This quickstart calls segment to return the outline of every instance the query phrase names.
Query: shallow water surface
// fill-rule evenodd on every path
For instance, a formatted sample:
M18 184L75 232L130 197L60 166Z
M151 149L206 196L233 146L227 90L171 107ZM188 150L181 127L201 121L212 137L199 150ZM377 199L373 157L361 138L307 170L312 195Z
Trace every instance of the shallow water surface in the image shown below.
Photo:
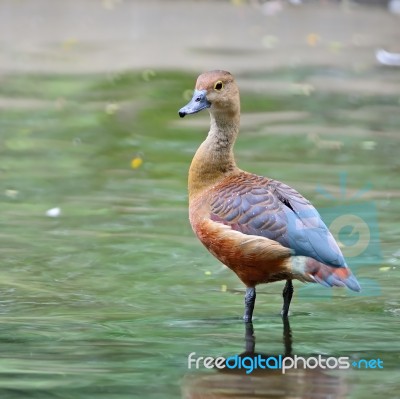
M298 370L284 376L277 372L244 374L188 369L188 355L193 352L200 356L231 356L249 350L249 341L256 353L283 355L288 344L279 314L282 283L259 287L255 313L254 336L247 334L241 321L244 288L235 276L207 253L192 235L187 218L186 176L191 157L207 131L207 115L178 121L177 113L195 79L189 74L156 71L150 80L135 72L110 76L10 76L3 78L0 95L10 99L10 105L0 109L1 212L0 388L1 398L207 398L250 397L353 398L398 397L399 331L400 308L398 291L400 186L398 97L319 92L307 97L292 92L266 96L244 90L242 96L244 117L243 132L236 146L237 160L242 168L279 179L294 186L316 204L324 217L332 222L349 213L361 219L360 225L338 227L337 234L347 252L358 242L364 250L348 259L365 290L360 294L296 284L290 321L292 354L307 356L349 356L352 360L381 358L384 370L344 370L327 373L320 370ZM291 83L312 76L329 76L333 71L308 69L238 77L244 82L278 80ZM45 216L48 209L60 208L58 217ZM351 81L352 75L340 70L338 74Z

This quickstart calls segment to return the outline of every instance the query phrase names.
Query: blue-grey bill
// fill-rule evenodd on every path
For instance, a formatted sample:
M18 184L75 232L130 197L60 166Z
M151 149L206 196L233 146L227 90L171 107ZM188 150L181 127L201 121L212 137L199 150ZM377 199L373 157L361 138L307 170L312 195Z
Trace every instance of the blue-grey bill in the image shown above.
M193 114L211 106L211 103L207 100L206 95L207 94L206 90L195 90L192 98L188 104L183 107L179 110L179 116L182 118L188 114Z

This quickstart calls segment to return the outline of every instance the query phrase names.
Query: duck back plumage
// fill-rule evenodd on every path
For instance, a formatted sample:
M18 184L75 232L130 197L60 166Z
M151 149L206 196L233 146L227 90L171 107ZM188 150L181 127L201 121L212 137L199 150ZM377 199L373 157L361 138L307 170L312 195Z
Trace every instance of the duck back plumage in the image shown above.
M209 194L210 208L210 219L228 225L233 229L246 234L262 236L275 241L292 250L293 255L311 257L327 265L334 267L346 267L346 262L340 249L317 211L310 202L294 189L287 185L276 180L270 179L245 172L225 179L211 189Z

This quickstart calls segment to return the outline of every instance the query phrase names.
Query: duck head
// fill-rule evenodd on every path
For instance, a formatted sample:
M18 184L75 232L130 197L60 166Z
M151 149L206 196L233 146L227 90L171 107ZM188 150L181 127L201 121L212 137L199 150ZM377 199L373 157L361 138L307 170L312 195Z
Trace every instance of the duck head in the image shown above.
M189 103L179 110L179 116L182 118L188 114L194 114L204 109L208 108L212 114L216 114L221 113L230 114L239 112L239 91L233 77L228 71L216 70L201 74L197 80L193 96Z

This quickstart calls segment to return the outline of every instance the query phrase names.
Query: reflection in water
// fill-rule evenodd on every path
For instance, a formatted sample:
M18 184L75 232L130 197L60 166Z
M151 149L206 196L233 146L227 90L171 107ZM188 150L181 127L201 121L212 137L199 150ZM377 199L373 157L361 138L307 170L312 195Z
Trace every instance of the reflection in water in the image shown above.
M281 370L261 369L255 369L250 375L243 369L231 369L225 368L217 371L209 372L198 370L185 378L182 387L182 395L184 399L237 398L261 398L322 399L339 399L348 397L349 387L344 377L335 371L327 371L321 368L309 369L289 369L283 375ZM259 353L255 351L255 340L253 323L245 323L245 351L237 356L242 357L249 356L254 357L260 355L264 358L280 356L276 354ZM288 318L283 318L283 329L284 357L292 357L292 333Z

